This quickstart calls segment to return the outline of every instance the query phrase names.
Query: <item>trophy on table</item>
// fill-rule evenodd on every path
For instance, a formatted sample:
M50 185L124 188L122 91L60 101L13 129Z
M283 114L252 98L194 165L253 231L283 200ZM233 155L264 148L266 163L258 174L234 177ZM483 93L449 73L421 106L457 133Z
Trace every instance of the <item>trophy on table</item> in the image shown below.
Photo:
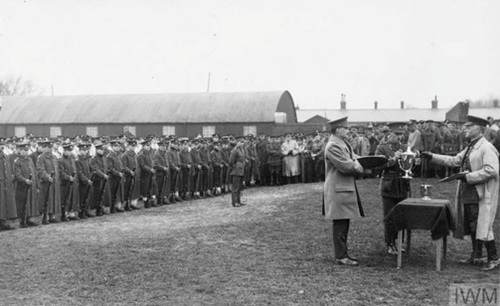
M411 175L410 174L415 162L415 155L417 155L410 150L410 146L408 146L407 151L402 153L400 158L398 161L400 169L404 171L405 175L401 178L406 179L412 179Z

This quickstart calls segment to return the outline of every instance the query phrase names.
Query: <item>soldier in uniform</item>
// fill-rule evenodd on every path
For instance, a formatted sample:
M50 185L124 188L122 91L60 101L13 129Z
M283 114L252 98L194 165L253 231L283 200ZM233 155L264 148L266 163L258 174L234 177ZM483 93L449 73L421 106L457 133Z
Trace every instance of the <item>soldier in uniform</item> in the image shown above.
M99 142L95 144L96 155L91 159L90 165L93 176L94 201L96 210L96 216L102 216L106 214L104 210L104 202L106 201L105 197L109 197L109 193L106 191L108 183L109 178L108 165L106 157L104 155L104 144Z
M110 143L109 152L106 158L108 166L109 178L109 187L111 195L110 209L110 213L121 212L125 211L118 206L118 199L123 199L124 197L119 193L124 189L121 189L123 178L123 168L120 156L117 154L120 149L120 143L116 140L111 140Z
M472 253L470 257L460 262L467 264L475 264L483 262L482 253L483 244L486 248L488 256L484 270L492 270L500 265L500 258L498 257L493 228L498 203L499 185L499 154L492 144L486 140L483 134L488 123L486 119L473 116L467 116L467 121L464 125L464 134L469 142L466 148L455 156L451 156L436 154L426 151L421 154L422 158L438 164L455 167L460 166L461 171L455 176L459 181L457 196L455 201L456 227L454 238L463 239L463 235L470 235L472 243Z
M245 172L245 166L246 160L244 151L245 141L243 136L237 137L237 143L232 150L229 161L230 171L232 182L231 188L232 198L231 202L233 207L240 207L246 205L246 204L241 203L241 196L242 182Z
M388 163L380 167L376 170L383 171L380 183L380 190L382 198L383 210L384 219L394 207L400 202L408 197L409 186L409 182L402 178L402 171L399 166L398 161L401 155L401 152L407 149L398 142L398 137L393 131L388 134L387 140L379 145L375 151L375 155L381 155L388 158ZM395 242L397 237L397 231L393 223L384 222L384 228L385 240L388 254L397 255L397 250Z
M199 147L199 151L201 163L201 172L202 174L201 179L201 191L203 192L203 196L209 197L213 196L212 192L213 184L213 168L212 161L210 157L210 151L208 151L208 146L206 140L202 139ZM215 145L211 144L211 148Z
M10 161L9 156L5 154L4 150L6 150L6 143L2 141L0 144L0 228L3 230L10 230L15 228L8 222L14 221L18 216L16 206L14 199L14 191L12 169L12 165Z
M221 195L222 193L222 174L223 174L222 170L224 166L224 161L223 163L222 155L220 149L220 144L218 141L214 141L213 144L213 149L210 153L210 157L212 162L213 170L213 179L214 183L213 194L214 196Z
M189 200L190 198L189 194L190 190L190 182L192 174L192 170L193 164L191 156L189 152L189 140L186 138L179 139L181 147L179 154L179 162L181 170L181 177L180 175L181 183L181 188L180 192L182 200Z
M155 171L152 156L151 141L147 139L141 143L143 148L137 159L140 170L140 194L144 203L144 208L158 207L157 206L155 189L156 181L155 177L156 173L156 169Z
M140 170L138 166L137 159L137 154L135 150L137 146L137 141L134 139L128 139L126 142L126 147L125 151L121 156L122 165L124 172L124 210L127 211L137 210L139 209L136 204L139 197L139 189L138 184L140 177Z
M222 166L221 170L222 174L221 175L222 179L221 183L222 187L222 193L224 194L228 193L230 189L229 186L230 181L228 167L229 169L229 158L230 154L229 145L229 136L225 136L221 138L222 142L222 147L220 151L222 159Z
M153 160L154 168L156 171L156 177L157 193L158 205L166 204L170 204L169 197L170 199L170 167L168 163L167 152L167 147L169 142L162 140L158 142L158 149L153 156Z
M21 155L15 160L13 173L16 184L15 198L16 200L18 215L20 219L20 227L36 226L38 225L33 219L39 216L40 212L37 200L37 195L38 185L35 166L29 154L29 143L19 143L17 147Z
M261 185L268 186L270 182L269 171L267 163L268 155L267 146L269 142L267 138L266 134L262 132L258 134L258 138L257 142L255 146L256 147L257 157L259 161L259 175L256 184Z
M190 196L194 199L198 199L206 196L205 191L203 188L206 187L207 171L203 172L201 158L200 149L202 138L196 138L191 141L191 147L189 152L191 159L192 163L192 167L190 173L190 184L191 188L189 191Z
M71 159L73 147L71 144L66 144L62 146L64 151L62 157L58 160L58 164L60 176L61 188L61 221L65 222L69 220L68 214L71 210L72 206L78 204L73 202L73 198L74 186L73 182L76 181L76 169L73 165L72 158Z
M282 165L281 144L279 140L279 137L275 136L271 136L271 140L267 147L268 157L267 164L269 168L270 178L270 186L280 186L281 184L280 177L281 179Z
M92 175L90 164L91 158L89 154L90 143L78 143L79 153L78 159L76 162L76 168L78 184L79 202L79 209L78 218L83 219L90 218L96 216L90 212L91 207L93 208L94 206L92 202L94 197Z
M320 133L317 130L313 135L313 141L311 151L311 157L313 158L314 168L314 181L317 182L324 181L325 175L325 168L324 149L325 143L322 138Z
M56 217L61 214L61 202L60 183L58 163L57 157L53 153L53 144L49 141L44 142L39 142L39 146L42 146L43 150L42 154L38 156L36 165L37 171L37 178L40 183L40 191L38 199L38 202L41 207L43 215L42 220L42 224L57 223L61 222Z
M170 145L167 153L167 157L168 163L170 167L170 195L171 193L170 199L170 203L175 203L182 200L179 196L179 178L181 174L180 171L181 171L179 159L179 155L178 144L177 139L173 136L169 138Z

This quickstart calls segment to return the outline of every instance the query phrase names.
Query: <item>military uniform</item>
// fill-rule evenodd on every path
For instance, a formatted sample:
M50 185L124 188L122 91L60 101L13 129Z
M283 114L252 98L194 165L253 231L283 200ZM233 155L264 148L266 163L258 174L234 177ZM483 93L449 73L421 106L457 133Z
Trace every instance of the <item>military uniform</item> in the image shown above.
M102 144L95 145L96 151L96 155L91 159L90 164L91 169L93 176L94 201L96 209L96 216L101 216L105 214L104 209L104 203L109 201L109 197L108 186L108 165L107 160L104 155L97 153L97 150L102 150Z
M9 220L15 220L18 216L16 206L14 199L14 189L13 182L12 167L8 156L4 154L3 149L0 149L0 229L5 230L14 229L11 225L6 222ZM5 144L0 144L2 146Z
M240 144L232 149L229 161L230 170L230 174L232 179L231 191L232 199L232 206L237 207L245 205L241 203L241 197L242 181L245 174L245 165L246 161L245 156L243 145L241 142Z
M26 155L27 156L19 156L14 163L13 173L16 184L15 196L17 207L17 212L20 219L20 227L33 226L39 225L33 220L40 215L40 210L38 204L37 194L38 184L35 166L30 156ZM28 149L27 145L19 145L20 149L23 150Z
M52 151L48 151L38 156L36 167L38 179L40 183L40 191L38 199L39 204L43 213L43 218L42 223L44 224L60 222L55 216L61 214L61 202L60 181L58 163L57 157L53 153ZM43 143L43 145L51 145L49 144Z
M83 219L94 216L90 211L91 208L94 208L93 202L94 196L93 188L93 184L92 180L93 178L90 165L91 158L89 154L87 153L85 155L81 154L76 162L76 168L78 184L79 200L79 218ZM86 143L87 144L79 144L80 152L86 151L87 152L90 147L90 144Z
M165 149L166 143L162 141L157 144L161 147L154 153L153 160L154 168L156 171L157 198L159 204L169 204L170 192L170 167L168 163L166 148Z

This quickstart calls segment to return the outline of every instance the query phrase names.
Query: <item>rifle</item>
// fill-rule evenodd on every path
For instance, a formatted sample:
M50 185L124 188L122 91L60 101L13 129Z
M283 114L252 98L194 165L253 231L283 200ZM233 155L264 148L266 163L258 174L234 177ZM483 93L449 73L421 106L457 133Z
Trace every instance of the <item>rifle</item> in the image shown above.
M48 209L49 202L50 196L50 190L52 182L50 181L49 180L48 185L47 194L44 203L44 210ZM56 172L52 171L50 177L53 181L54 177L55 173Z
M102 202L103 197L105 192L106 186L108 179L106 178L104 178L104 180L100 195L99 194L98 200L97 207L100 207ZM109 175L110 174L108 170L107 175Z
M24 203L24 207L22 209L23 216L22 214L23 219L21 221L21 225L26 224L27 220L26 212L28 204L30 201L30 195L32 188L33 181L32 184L28 186L26 193L26 202ZM32 181L32 174L31 172L28 180Z
M133 168L132 172L134 173L131 176L130 183L129 187L127 191L127 201L129 201L129 206L131 202L131 196L133 188L133 187L135 184L135 168Z
M65 201L64 205L65 203L66 210L69 206L69 205L73 192L73 183L74 182L70 181L70 184L67 197L66 197ZM75 179L76 175L76 174L75 170L72 175L73 179Z

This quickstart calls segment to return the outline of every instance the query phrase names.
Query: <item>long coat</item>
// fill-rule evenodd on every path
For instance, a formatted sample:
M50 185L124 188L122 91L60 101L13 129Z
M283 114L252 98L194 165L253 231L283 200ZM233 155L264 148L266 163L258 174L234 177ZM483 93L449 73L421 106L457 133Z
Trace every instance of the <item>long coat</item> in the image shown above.
M483 137L471 148L469 155L469 159L471 170L466 176L467 184L474 185L479 197L479 212L476 233L476 239L487 241L494 240L493 225L498 204L499 184L499 153L492 144ZM453 233L455 238L462 239L464 234L463 206L460 199L461 189L459 180L456 196L454 216L456 221L456 231ZM455 156L449 156L433 154L432 162L452 167L456 167L461 166L467 149L465 149Z
M21 156L15 160L14 165L14 176L16 183L16 200L19 204L17 205L26 205L26 217L33 217L38 216L40 212L39 210L37 194L38 184L35 166L30 156L23 157ZM31 185L28 185L24 182L29 179L31 179L32 183Z
M41 212L52 214L61 214L61 204L60 181L58 163L57 157L53 154L48 154L43 153L38 157L36 166L37 170L37 174L41 189L38 197L38 201ZM47 200L48 203L47 212L42 211ZM54 173L53 182L49 183L49 179L52 173ZM50 189L48 188L50 183Z
M332 135L329 140L325 148L325 157L326 171L324 187L324 214L326 219L334 220L349 219L360 217L364 217L364 214L357 190L354 174L356 173L355 168L356 165L360 166L356 160L351 147L339 137Z
M13 219L17 218L17 213L16 204L14 200L14 193L13 180L12 167L8 156L7 156L2 152L0 150L0 220L4 220Z

